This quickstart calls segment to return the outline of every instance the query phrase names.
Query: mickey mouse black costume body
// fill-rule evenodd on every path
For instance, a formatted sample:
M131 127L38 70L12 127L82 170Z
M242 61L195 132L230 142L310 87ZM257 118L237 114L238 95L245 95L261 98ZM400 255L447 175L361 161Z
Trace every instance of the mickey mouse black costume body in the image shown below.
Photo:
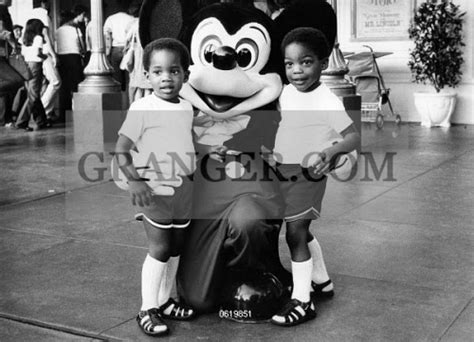
M206 147L223 145L227 151L221 162L206 156L200 160L194 179L195 193L192 225L187 230L187 241L181 259L178 277L178 293L185 301L196 309L203 312L217 309L226 283L231 278L246 276L254 272L260 273L271 272L287 285L291 278L281 265L278 254L278 237L281 223L282 205L273 171L261 158L261 152L272 150L279 117L274 104L283 86L277 68L283 64L279 54L279 42L281 38L276 32L274 22L261 11L253 7L225 4L216 4L203 8L191 18L190 9L198 9L188 1L144 1L140 16L140 38L143 43L165 36L178 37L190 48L192 63L189 81L179 94L194 105L198 110L195 133L198 146Z

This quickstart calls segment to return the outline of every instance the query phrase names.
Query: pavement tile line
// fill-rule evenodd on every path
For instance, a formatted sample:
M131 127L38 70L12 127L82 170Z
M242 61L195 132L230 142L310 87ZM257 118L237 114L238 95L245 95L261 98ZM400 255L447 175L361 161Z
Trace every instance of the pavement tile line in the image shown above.
M106 184L108 181L106 182L102 182L98 184L93 184L75 188L69 189L62 191L54 192L54 193L34 198L27 199L14 202L1 205L0 204L0 209L7 208L17 205L21 205L43 200L58 196L64 195L72 192L79 191L91 188L95 186L98 186L102 184Z
M47 329L59 332L77 336L94 339L101 341L111 341L110 339L103 336L82 330L72 329L74 328L67 327L60 325L48 323L37 320L4 313L0 312L0 318L20 323L29 325L40 328Z
M438 341L441 341L451 328L456 322L463 313L469 306L472 302L473 302L474 298L471 298L466 304L460 311L456 317L454 317L452 321L443 332L439 338L438 337Z
M128 323L132 321L136 321L134 320L137 318L133 317L129 319L119 323L111 327L105 329L99 332L99 335L106 335L108 331L110 331L118 327Z
M104 244L114 246L118 246L123 247L140 249L147 250L149 247L142 246L138 246L126 244L100 240L95 240L83 238L66 236L62 236L54 235L38 232L32 230L26 229L18 229L6 227L0 227L0 231L3 230L10 231L18 233L33 234L45 237L54 238L59 239L57 240L71 241L86 242L100 244ZM135 221L131 221L132 223Z
M340 216L344 216L355 210L360 208L367 204L397 188L410 182L426 174L435 170L444 165L454 161L467 154L474 152L474 149L472 149L460 154L452 157L434 166L429 169L418 174L396 185L385 190L371 198L355 207L351 208L344 212L341 212Z

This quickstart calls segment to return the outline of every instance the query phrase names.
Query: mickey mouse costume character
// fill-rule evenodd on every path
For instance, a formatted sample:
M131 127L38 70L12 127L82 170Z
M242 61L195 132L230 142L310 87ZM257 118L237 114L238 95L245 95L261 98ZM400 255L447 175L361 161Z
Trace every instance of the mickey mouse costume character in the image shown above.
M197 3L190 1L144 1L140 14L140 40L144 45L154 39L166 36L180 38L190 50L192 62L189 81L179 94L199 110L195 120L196 147L201 157L194 178L195 192L192 224L189 228L178 274L178 293L187 303L200 312L207 312L217 310L223 299L222 295L232 284L268 274L271 279L277 278L286 286L291 284L291 276L281 265L278 254L278 238L281 224L282 204L276 183L277 177L272 169L264 160L265 153L272 150L280 116L276 110L275 101L282 90L281 73L282 61L280 56L279 45L281 38L290 28L277 32L273 21L261 11L251 6L223 3L215 4L199 9ZM316 20L325 21L323 14L315 13ZM324 1L313 0L328 5Z

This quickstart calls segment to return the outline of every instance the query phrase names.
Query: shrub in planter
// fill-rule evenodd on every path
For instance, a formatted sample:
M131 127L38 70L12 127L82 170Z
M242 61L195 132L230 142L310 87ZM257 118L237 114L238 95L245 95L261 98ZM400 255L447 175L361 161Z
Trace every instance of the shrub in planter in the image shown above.
M453 4L451 0L428 0L420 4L415 15L409 30L409 37L414 41L415 46L410 53L409 67L414 77L414 82L426 84L428 81L435 89L437 93L446 86L454 87L458 85L462 75L461 66L464 61L462 55L463 53L462 48L465 44L463 43L462 28L464 12L461 13L458 5Z
M462 33L463 17L466 12L461 12L459 6L454 4L451 0L427 0L419 5L409 29L409 37L414 41L415 46L410 52L409 67L412 73L414 82L432 85L438 94L445 87L457 87L462 77L461 67L464 61L462 47L464 46ZM448 103L439 103L444 100L433 99L433 95L426 95L430 97L427 103L422 103L422 93L415 93L415 104L422 118L422 125L430 126L434 125L449 126L449 118L453 111L455 100L455 94L451 93L439 95L451 102ZM438 111L442 107L446 108L450 113L443 114ZM432 116L431 120L427 115ZM424 110L428 111L422 114Z

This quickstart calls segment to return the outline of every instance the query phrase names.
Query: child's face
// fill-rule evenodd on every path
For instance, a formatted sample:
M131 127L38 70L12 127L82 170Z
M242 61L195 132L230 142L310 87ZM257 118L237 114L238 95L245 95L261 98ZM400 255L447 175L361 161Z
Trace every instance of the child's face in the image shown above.
M169 50L159 50L157 51L153 51L150 60L149 70L144 72L149 82L150 82L156 96L160 97L161 99L173 102L178 102L178 96L182 86L188 79L189 71L184 70L181 64L180 57L176 52Z
M13 32L14 32L14 35L17 40L21 38L21 36L22 30L19 28L15 28Z
M321 60L314 52L302 44L294 42L288 45L285 49L284 64L285 62L285 71L289 82L300 92L308 92L316 88L319 84L321 73L327 66L328 59L326 58Z

